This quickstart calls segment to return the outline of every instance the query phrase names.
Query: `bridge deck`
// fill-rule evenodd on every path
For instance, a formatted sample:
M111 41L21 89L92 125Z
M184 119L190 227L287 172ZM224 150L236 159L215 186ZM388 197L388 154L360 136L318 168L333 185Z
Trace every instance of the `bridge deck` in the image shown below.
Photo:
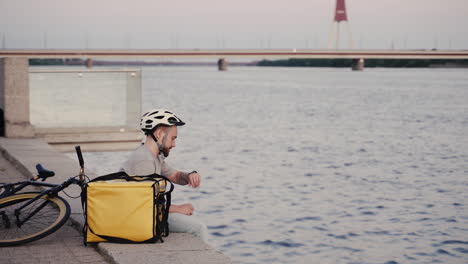
M210 49L179 49L175 50L171 49L147 50L140 49L126 50L98 49L2 49L0 52L0 57L16 57L39 58L165 58L169 57L176 58L260 58L307 58L354 59L358 58L369 59L468 59L468 50L453 51L431 50L323 50L301 49L220 49L216 50Z

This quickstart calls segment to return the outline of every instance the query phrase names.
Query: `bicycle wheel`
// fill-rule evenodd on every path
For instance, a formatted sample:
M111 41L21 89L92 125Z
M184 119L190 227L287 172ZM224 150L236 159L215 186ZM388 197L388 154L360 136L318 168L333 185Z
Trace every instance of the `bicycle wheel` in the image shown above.
M23 193L5 197L0 199L0 247L19 245L40 239L58 230L66 221L70 215L70 207L67 201L60 197L49 197L46 195L40 198L20 211L19 218L21 220L27 219L21 226L18 226L15 214L15 210L37 196L40 193ZM40 210L27 220L29 215L37 209Z

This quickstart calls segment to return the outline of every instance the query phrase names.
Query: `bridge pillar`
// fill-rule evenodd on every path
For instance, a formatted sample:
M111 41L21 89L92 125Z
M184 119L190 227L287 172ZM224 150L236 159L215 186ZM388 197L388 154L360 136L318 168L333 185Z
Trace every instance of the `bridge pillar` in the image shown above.
M0 132L2 136L13 138L27 138L34 137L34 130L30 123L29 80L29 58L12 58L0 58Z
M87 60L86 58L85 64L87 68L92 68L94 64L93 60L89 58Z
M352 70L355 71L362 71L364 68L365 62L363 58L359 58L361 59L352 59Z
M218 61L218 70L221 71L226 71L227 69L227 62L225 58L220 58Z

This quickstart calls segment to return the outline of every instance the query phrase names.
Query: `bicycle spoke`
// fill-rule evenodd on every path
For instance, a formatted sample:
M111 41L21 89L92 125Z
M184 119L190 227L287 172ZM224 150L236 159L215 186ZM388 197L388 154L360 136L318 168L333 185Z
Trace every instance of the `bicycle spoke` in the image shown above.
M1 235L4 239L8 239L17 237L20 232L21 236L25 236L33 234L43 229L53 223L57 219L59 212L53 209L52 206L48 205L30 219L22 227L18 227L16 222L16 218L14 214L14 210L21 206L24 203L23 202L13 205L15 206L10 206L6 212L8 217L10 221L10 228L6 229L3 226L1 230L5 233ZM27 216L36 208L36 204L44 201L40 200L35 202L26 208L21 211L20 218L23 219ZM25 231L24 228L25 225L27 228Z
M29 194L21 194L7 198L2 199L0 210L0 246L19 244L26 242L35 240L45 236L53 232L61 226L65 222L69 215L69 206L64 203L63 199L55 198L50 199L45 196L33 202L21 210L19 216L19 222L25 222L20 226L18 226L18 221L14 211L21 207L38 194L36 193Z

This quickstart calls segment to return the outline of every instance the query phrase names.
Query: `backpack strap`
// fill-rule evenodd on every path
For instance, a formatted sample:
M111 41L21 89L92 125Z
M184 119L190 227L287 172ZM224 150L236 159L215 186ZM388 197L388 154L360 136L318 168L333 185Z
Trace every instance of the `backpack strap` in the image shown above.
M107 241L115 243L129 243L136 244L145 243L156 242L158 239L158 237L154 237L146 240L144 241L135 241L118 237L102 235L97 234L89 227L88 227L90 232L94 234L94 235L104 239ZM164 242L162 239L161 240L161 242Z
M95 178L94 179L89 181L90 182L101 181L105 181L119 179L125 179L130 178L127 173L123 171L120 171L115 173L109 174Z
M159 226L161 236L166 237L169 235L169 224L168 222L169 212L171 204L171 194L174 189L174 185L167 177L157 174L150 174L152 175L141 176L136 178L132 177L135 181L139 178L144 178L144 180L146 180L150 179L155 181L159 183L160 181L165 180L166 182L166 189L163 195L165 196L165 205L162 209L161 213L163 213L163 217L158 225ZM168 190L167 184L170 184L170 188ZM159 219L156 220L159 222Z
M169 193L173 191L174 187L173 183L166 177L155 173L153 174L142 176L130 176L124 171L120 171L115 173L109 174L95 178L89 182L101 181L105 181L119 179L124 179L128 181L135 181L139 182L144 181L153 181L158 182L162 181L162 179L166 180L166 182L170 183L171 186L168 192L166 187L166 189L165 193Z
M128 181L139 181L137 182L146 181L151 181L158 182L158 183L163 180L167 181L166 182L166 191L163 193L170 193L172 192L174 188L174 184L166 177L158 174L149 174L151 175L139 176L127 176L125 179ZM168 183L171 185L168 191L167 188L167 183ZM104 177L106 176L101 176Z

